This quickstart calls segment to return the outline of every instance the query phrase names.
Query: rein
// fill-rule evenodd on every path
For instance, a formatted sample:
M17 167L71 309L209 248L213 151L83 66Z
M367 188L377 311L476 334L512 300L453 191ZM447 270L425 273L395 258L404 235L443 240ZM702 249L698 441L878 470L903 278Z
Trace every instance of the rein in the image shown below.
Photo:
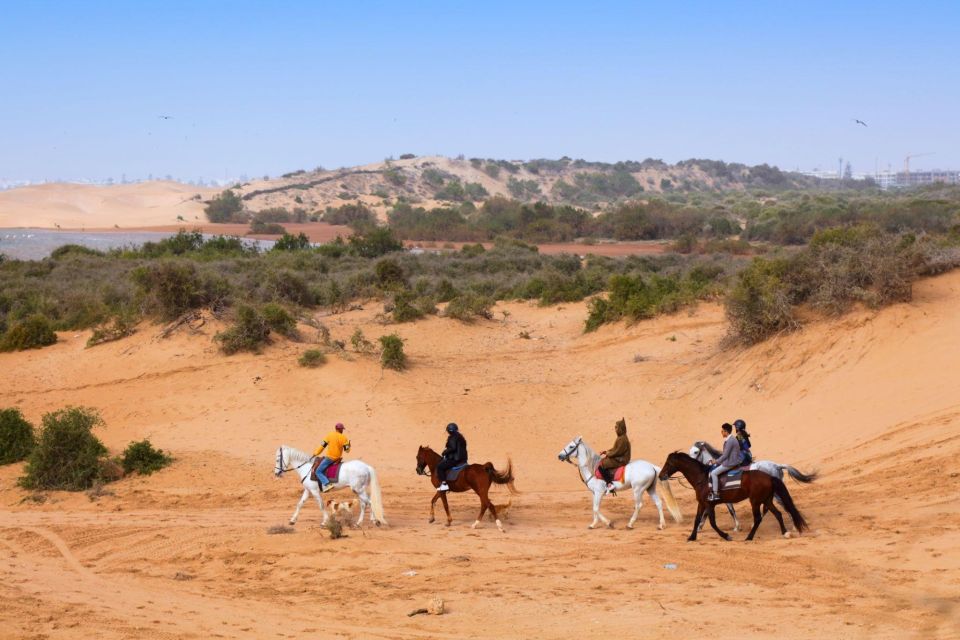
M276 476L281 477L283 473L290 471L294 471L298 470L308 463L312 463L316 456L311 456L305 461L295 467L285 468L283 457L283 449L281 446L280 448L279 472ZM301 479L302 485L308 478L309 474Z

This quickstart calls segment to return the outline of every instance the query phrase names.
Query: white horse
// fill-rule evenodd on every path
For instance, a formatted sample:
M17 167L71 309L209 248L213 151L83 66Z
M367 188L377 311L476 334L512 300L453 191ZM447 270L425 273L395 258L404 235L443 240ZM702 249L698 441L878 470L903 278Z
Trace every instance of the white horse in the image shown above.
M361 526L367 506L371 507L370 520L378 526L387 523L384 517L381 491L376 472L373 467L359 460L351 460L343 463L339 472L339 477L334 485L334 489L350 487L359 498L360 511L356 526ZM294 525L298 518L300 511L308 496L313 495L323 514L323 525L327 523L330 516L321 497L320 485L310 474L315 457L309 454L286 445L281 445L276 452L274 473L277 478L281 477L284 472L293 471L297 473L304 488L303 493L288 524Z
M791 478L802 483L812 483L817 477L817 471L806 475L790 465L781 464L767 460L751 462L750 469L761 471L782 481L784 477L783 470L787 471ZM704 464L709 464L721 456L722 452L705 441L696 441L690 450L688 455ZM740 525L733 504L727 503L727 507L734 522L734 531L740 531ZM699 529L703 528L705 521L701 521ZM774 497L778 502L780 498Z
M662 489L664 500L669 511L676 523L681 522L681 514L668 481L657 481L660 468L646 461L636 460L626 465L622 482L614 482L614 489L632 488L634 496L634 511L627 525L627 529L632 529L642 507L642 495L645 490L656 506L659 516L659 529L663 529L665 525L663 510L658 489L658 482ZM583 441L582 437L576 437L557 456L562 461L572 462L571 457L576 458L581 478L587 489L593 493L593 521L588 527L593 530L601 520L609 529L614 524L601 513L599 507L606 490L606 482L594 476L601 457L596 453Z

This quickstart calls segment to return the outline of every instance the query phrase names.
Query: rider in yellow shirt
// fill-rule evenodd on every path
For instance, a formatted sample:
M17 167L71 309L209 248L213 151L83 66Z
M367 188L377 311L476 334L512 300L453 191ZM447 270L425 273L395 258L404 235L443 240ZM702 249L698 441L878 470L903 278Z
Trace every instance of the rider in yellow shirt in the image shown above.
M344 452L349 452L350 448L350 440L343 434L344 426L342 423L337 423L334 430L329 433L322 442L321 446L317 448L313 455L318 457L325 453L320 459L319 465L315 472L317 478L321 485L321 490L325 492L333 488L325 473L327 468L333 464L340 461Z

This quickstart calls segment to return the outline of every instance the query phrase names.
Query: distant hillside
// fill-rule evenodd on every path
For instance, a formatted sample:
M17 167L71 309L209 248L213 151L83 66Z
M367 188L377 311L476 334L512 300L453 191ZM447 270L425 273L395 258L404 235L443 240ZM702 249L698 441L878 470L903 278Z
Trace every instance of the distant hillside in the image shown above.
M524 201L544 201L556 204L571 204L588 208L600 208L611 203L641 197L645 194L708 192L757 188L776 190L814 186L810 178L765 165L753 166L709 160L690 160L671 165L658 160L630 161L611 164L568 159L519 161L484 159L454 159L436 156L404 158L358 167L335 170L295 171L279 178L245 183L233 190L244 200L245 207L252 212L279 206L290 210L301 208L311 213L351 202L362 202L384 217L387 209L399 200L428 207L452 202L479 201L498 195Z

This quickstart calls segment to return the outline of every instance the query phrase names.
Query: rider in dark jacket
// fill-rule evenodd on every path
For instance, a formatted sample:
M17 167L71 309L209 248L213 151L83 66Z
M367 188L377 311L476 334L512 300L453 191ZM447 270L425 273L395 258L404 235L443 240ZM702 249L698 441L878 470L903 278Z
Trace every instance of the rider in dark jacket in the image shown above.
M452 468L458 466L467 462L467 444L465 439L459 431L458 426L454 423L449 423L446 428L448 435L446 446L442 453L442 459L437 467L437 472L440 483L437 491L448 491L449 487L446 481L448 471Z
M750 435L746 430L746 423L743 419L738 419L733 423L736 430L736 436L740 446L742 458L741 459L741 465L745 465L752 464L753 460L751 449Z

